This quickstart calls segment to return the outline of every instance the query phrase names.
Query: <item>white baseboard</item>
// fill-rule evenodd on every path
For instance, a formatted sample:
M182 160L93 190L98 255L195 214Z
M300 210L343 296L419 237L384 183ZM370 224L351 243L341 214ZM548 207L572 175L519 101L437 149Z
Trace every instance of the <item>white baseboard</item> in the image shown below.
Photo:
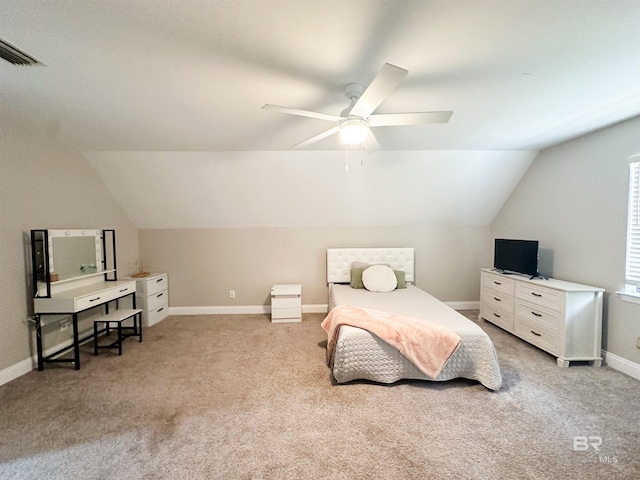
M272 308L268 305L245 305L243 306L197 306L169 307L169 315L198 315L221 314L270 314ZM479 309L479 301L458 301L456 302L445 302L447 305L456 310L475 310ZM328 308L328 304L310 304L302 306L302 313L327 313Z
M2 370L0 370L0 386L5 384L21 376L30 372L34 368L34 364L32 359L28 358Z
M635 363L611 353L604 350L602 352L605 363L610 367L634 378L640 380L640 364Z
M33 355L33 356L17 363L0 371L0 386L5 384L23 375L28 373L32 370L37 368L37 355ZM56 345L44 350L43 356L48 356L55 352L72 345L72 340L69 339ZM90 340L85 340L85 343Z
M243 306L212 306L180 307L169 307L169 315L196 315L219 314L270 314L271 307L267 305L247 305ZM302 313L326 313L328 308L326 304L319 304L315 305L302 305Z
M478 310L480 307L480 301L456 301L454 302L443 302L447 305L455 310Z

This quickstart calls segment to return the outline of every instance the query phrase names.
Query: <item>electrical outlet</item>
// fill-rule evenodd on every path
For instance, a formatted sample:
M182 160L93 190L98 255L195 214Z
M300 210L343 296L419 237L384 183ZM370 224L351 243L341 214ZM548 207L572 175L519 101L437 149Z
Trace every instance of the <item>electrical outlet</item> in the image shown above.
M235 290L230 290L229 293L229 298L231 299L235 299Z

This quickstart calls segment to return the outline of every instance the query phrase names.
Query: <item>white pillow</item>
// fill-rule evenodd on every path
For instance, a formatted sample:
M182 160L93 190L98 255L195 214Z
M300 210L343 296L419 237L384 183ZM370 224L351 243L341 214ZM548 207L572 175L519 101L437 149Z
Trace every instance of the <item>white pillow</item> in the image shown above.
M365 288L370 291L377 292L389 292L395 290L397 286L397 279L395 274L391 268L385 265L374 265L364 270L362 276L362 280Z

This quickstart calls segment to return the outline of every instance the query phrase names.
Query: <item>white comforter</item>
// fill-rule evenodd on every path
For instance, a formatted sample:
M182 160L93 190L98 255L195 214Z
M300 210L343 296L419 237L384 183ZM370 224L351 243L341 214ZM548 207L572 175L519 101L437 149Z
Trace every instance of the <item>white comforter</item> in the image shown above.
M487 334L476 324L427 293L412 285L405 289L400 289L387 293L376 293L361 289L354 289L347 285L331 284L329 295L329 309L339 305L352 305L426 319L455 331L460 337L460 344L440 373L436 378L430 378L419 370L397 350L367 331L359 328L348 326L341 327L336 345L332 373L338 384L358 379L365 379L385 383L392 383L401 379L415 379L443 381L461 377L479 381L486 387L493 390L499 389L502 381L498 360L493 344Z

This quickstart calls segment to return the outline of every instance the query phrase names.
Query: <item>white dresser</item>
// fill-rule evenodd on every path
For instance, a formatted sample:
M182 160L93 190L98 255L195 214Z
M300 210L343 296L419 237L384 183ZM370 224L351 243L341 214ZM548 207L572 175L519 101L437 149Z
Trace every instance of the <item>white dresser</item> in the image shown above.
M271 293L271 315L272 323L297 322L301 322L302 315L301 312L301 285L297 284L278 284L272 286Z
M494 324L557 357L557 364L566 368L573 361L591 361L594 366L601 366L602 302L604 289L555 279L531 279L527 276L502 274L484 268L481 272L481 288L480 317Z
M168 316L168 277L167 273L150 273L150 275L142 278L135 278L137 286L136 289L136 297L137 307L142 309L142 322L144 327L149 327L161 321Z

